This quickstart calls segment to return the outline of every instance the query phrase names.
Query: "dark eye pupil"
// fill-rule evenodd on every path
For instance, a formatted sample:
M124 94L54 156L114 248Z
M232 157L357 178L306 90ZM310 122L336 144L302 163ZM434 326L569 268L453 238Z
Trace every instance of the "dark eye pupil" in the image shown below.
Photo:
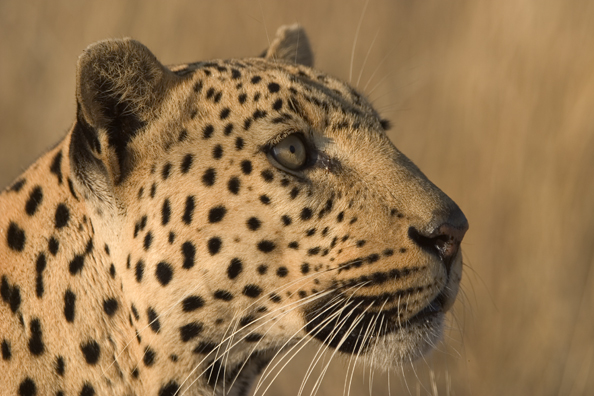
M291 145L289 149L292 154L293 152L293 155L296 151L295 147L292 145Z

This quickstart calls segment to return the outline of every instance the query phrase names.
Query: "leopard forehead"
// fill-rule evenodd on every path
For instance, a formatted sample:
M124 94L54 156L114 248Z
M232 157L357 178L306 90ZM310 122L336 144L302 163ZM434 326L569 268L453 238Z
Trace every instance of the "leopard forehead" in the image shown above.
M0 336L2 355L0 378L15 394L139 394L172 395L180 393L244 395L253 379L281 349L312 340L343 354L359 354L376 366L386 367L418 357L439 340L444 314L454 301L461 276L460 244L468 223L459 208L394 147L384 132L387 126L367 100L347 84L312 68L313 58L306 36L300 26L282 27L262 58L221 60L164 67L143 45L130 39L102 41L88 48L79 59L77 75L77 111L75 123L63 141L41 158L0 196L1 275ZM291 137L303 153L303 163L293 169L284 165L274 150Z

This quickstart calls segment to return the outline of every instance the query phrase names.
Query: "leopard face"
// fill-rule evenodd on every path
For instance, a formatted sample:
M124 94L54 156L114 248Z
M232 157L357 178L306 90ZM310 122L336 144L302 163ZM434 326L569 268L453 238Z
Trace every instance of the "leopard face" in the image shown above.
M304 31L297 26L283 27L262 58L224 60L165 67L143 45L130 39L102 41L89 47L77 62L77 117L68 135L2 194L0 269L3 302L0 306L1 380L13 394L127 394L150 395L199 394L245 394L255 377L275 355L313 341L346 356L356 354L379 367L394 366L420 356L440 339L444 316L455 300L463 266L459 245L469 225L457 205L427 179L385 136L386 124L363 96L345 83L311 68L313 58Z

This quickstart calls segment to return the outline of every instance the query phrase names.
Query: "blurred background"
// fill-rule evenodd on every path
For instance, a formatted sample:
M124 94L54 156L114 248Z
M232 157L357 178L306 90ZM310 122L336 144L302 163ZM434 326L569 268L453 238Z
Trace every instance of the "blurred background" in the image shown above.
M392 121L391 138L417 165L465 211L471 226L463 245L466 266L460 298L449 320L445 339L435 352L415 364L390 373L371 372L366 366L352 372L349 359L334 363L327 372L317 395L342 395L347 387L352 395L594 395L594 2L585 0L379 1L314 0L261 1L23 1L1 0L0 5L0 187L4 187L67 132L75 115L74 86L76 58L89 43L105 38L131 36L146 44L164 64L219 58L259 55L278 26L299 21L309 32L317 68L348 81L369 97L381 114ZM297 395L315 349L299 354L271 385L266 395ZM324 366L320 363L305 386L305 396L313 390Z

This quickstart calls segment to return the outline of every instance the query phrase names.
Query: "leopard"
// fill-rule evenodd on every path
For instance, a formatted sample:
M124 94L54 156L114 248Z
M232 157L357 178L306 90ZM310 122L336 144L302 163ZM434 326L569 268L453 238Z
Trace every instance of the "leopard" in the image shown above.
M1 395L155 395L247 395L255 382L280 357L313 343L332 356L354 357L376 368L399 367L428 353L442 339L446 315L456 299L462 275L462 241L469 224L461 209L396 148L387 135L390 122L382 118L365 96L343 81L314 69L311 44L301 25L281 26L265 51L257 57L206 61L165 66L142 44L130 38L110 39L90 45L77 60L75 120L66 135L0 194L0 349Z

